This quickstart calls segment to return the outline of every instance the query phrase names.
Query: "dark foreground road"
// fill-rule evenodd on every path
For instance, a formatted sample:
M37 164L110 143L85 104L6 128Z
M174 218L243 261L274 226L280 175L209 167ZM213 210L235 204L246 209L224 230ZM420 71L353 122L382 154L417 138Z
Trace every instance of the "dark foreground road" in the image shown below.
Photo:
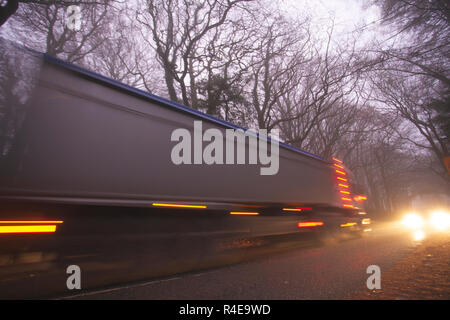
M326 225L299 229L298 222L310 219L309 213L270 215L252 216L244 215L236 216L218 211L161 210L146 208L136 208L85 206L59 206L44 208L45 215L31 208L11 205L9 209L4 209L5 220L23 220L24 211L28 215L26 220L37 221L61 221L55 233L43 234L0 234L0 299L31 298L51 298L117 286L156 279L170 278L176 275L198 272L249 261L278 261L281 252L301 255L300 260L308 261L308 247L317 246L317 237L335 232L332 226L352 222L355 218L337 214L324 217ZM68 273L74 265L81 270L81 291L72 291L67 288ZM341 235L358 232L360 226L353 222L348 229L339 228L337 233ZM200 285L192 287L191 294L211 291L211 298L217 296L212 289ZM162 290L161 295L156 292L152 297L160 299L171 297L170 291ZM314 269L315 260L295 267L301 269ZM319 249L312 254L328 256L328 249ZM212 286L221 276L219 270L210 282ZM317 263L327 265L335 258L331 258ZM187 292L182 297L192 297ZM183 290L174 289L181 295ZM276 269L267 272L277 273ZM354 248L365 244L362 242ZM245 283L237 279L237 283ZM225 284L230 280L225 278Z
M391 269L395 264L421 245L421 242L414 241L411 234L394 226L387 225L374 230L369 236L325 246L310 246L261 257L256 260L216 269L170 277L164 279L125 285L80 294L65 298L78 299L344 299L351 298L362 291L366 290L367 266L378 265L382 273Z

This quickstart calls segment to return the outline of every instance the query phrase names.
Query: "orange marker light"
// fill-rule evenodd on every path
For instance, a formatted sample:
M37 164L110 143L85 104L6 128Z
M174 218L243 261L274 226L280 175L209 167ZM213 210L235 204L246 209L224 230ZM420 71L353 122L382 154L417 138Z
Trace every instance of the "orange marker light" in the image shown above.
M257 212L230 212L231 215L259 215L259 213Z
M4 234L6 233L10 234L15 233L52 233L56 231L56 224L60 224L64 222L60 220L55 221L37 220L0 220L0 233Z
M340 163L342 163L344 162L334 157L332 158L335 162L336 161Z
M204 205L185 205L177 204L159 203L154 203L151 205L158 207L166 207L183 208L190 208L205 209L208 207Z
M30 221L22 220L18 221L10 220L3 220L5 221L0 221L0 224L60 224L64 222L62 221L38 221L34 220Z
M338 170L336 170L336 173L343 174L341 175L346 175L346 173L342 171Z
M24 233L52 233L56 231L56 224L61 224L64 222L60 220L55 221L43 220L0 220L0 234Z
M346 191L342 191L341 189L340 193L346 194L350 194L350 192Z
M353 205L344 204L343 206L346 207L353 208Z
M340 198L343 200L348 201L352 201L352 199L350 198Z
M354 200L359 202L360 201L368 200L367 199L367 197L359 195L358 195L354 197Z
M20 225L22 226L17 226L11 225L13 226L0 226L0 233L52 233L56 231L56 225L36 225L26 226Z
M354 222L352 222L350 223L342 224L339 226L343 227L347 227L352 226L358 224Z
M294 211L299 212L303 209L297 208L284 208L281 210L286 211Z
M339 184L337 185L345 188L349 188L349 186L344 184Z
M341 177L337 177L338 180L339 178L339 180L347 182L347 179Z
M337 164L335 164L333 165L339 168L344 169L344 167Z
M321 221L311 221L307 222L300 222L298 223L298 227L302 228L303 227L311 227L322 226L325 224Z

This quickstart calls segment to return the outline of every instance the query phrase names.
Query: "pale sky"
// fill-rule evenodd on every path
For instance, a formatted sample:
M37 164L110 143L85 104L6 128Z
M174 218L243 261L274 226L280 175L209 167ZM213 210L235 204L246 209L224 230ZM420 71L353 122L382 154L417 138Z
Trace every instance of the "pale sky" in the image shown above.
M380 13L378 7L368 5L369 0L279 0L280 8L289 15L294 18L298 16L309 16L312 20L313 25L320 29L325 30L330 26L330 18L334 16L334 35L337 36L339 35L344 36L351 33L356 30L373 31L377 34L378 24L377 22L380 18Z
M330 16L335 16L335 24L346 31L352 31L356 25L369 24L379 19L379 9L374 6L367 6L368 0L287 0L279 0L282 4L281 7L288 13L294 16L301 13L311 14L314 21L318 23L327 21Z

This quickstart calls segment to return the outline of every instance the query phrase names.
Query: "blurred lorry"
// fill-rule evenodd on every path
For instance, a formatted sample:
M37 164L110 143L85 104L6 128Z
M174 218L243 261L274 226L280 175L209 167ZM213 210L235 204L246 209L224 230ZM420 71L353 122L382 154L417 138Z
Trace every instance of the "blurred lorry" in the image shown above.
M93 205L107 207L133 207L196 211L221 212L228 215L295 216L298 221L287 229L294 230L304 227L331 227L335 229L345 225L360 232L363 211L352 192L350 175L341 161L335 158L328 160L280 142L273 137L241 128L233 124L154 95L150 94L50 56L32 51L1 39L0 73L2 84L0 100L0 200L10 206L26 204L33 207L57 205ZM214 138L215 150L208 155L214 158L212 162L205 155ZM187 147L180 151L180 143L192 143L192 150ZM217 158L218 147L225 148L221 158ZM4 220L12 211L0 212ZM181 141L183 134L194 141ZM270 233L270 225L263 229Z

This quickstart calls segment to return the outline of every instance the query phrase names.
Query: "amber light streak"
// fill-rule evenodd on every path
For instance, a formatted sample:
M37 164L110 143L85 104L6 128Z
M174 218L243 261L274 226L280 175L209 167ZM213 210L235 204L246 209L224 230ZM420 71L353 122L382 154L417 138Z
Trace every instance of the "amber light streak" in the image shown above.
M56 225L39 225L17 226L11 225L13 226L0 226L0 233L52 233L56 231Z
M281 210L286 211L288 211L293 212L291 211L299 212L303 209L297 208L284 208Z
M350 204L346 204L345 205L345 201L353 201L352 197L350 191L349 193L350 188L348 184L339 183L341 181L346 182L349 180L339 176L335 177L339 180L338 182L338 187L339 192L344 196L340 198L344 202L341 206L349 208L355 208ZM347 174L343 165L343 161L333 157L334 162L338 162L341 164L338 164L334 163L333 165L338 168L343 169L341 170L335 170L336 173L346 176ZM339 190L340 188L344 188L348 190L348 191L343 190ZM340 225L343 226L348 226L346 225Z
M259 213L257 212L230 212L231 215L259 215Z
M56 231L56 224L60 224L64 222L60 220L55 221L35 220L2 220L0 223L0 233L52 233Z
M307 222L300 222L298 223L298 227L311 227L322 226L325 224L321 221L311 221Z
M347 227L352 226L358 224L356 222L353 222L349 223L339 225L342 227Z
M35 221L37 220L29 221L23 220L19 221L9 220L3 220L5 221L0 221L0 224L60 224L64 222L62 221Z
M182 208L192 208L201 209L205 209L208 207L204 205L190 205L178 204L160 203L154 203L151 205L158 207L165 207Z

